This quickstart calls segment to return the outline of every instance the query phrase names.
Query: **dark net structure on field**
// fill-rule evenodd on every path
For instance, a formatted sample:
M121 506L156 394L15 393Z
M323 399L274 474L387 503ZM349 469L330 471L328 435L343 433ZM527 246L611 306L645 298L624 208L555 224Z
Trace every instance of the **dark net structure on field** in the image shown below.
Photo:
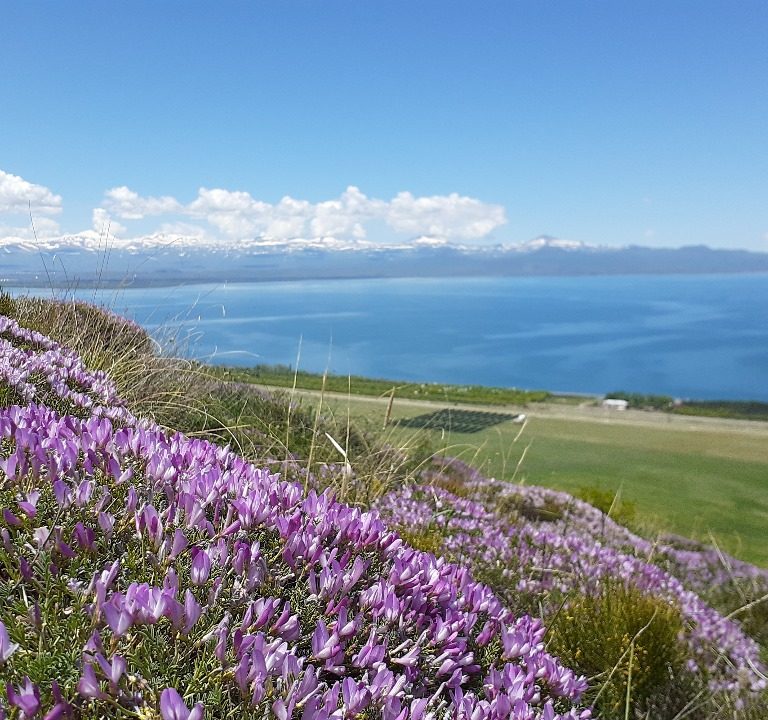
M435 429L470 434L480 432L490 427L516 419L515 414L445 408L438 411L396 421L397 426L419 429Z

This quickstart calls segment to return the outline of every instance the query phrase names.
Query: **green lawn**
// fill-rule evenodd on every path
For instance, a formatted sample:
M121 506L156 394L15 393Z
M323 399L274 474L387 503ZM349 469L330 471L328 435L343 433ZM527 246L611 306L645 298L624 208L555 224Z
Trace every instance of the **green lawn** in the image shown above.
M621 493L622 498L634 503L641 515L657 521L659 526L686 536L707 539L710 532L730 552L759 564L768 565L768 544L765 540L768 526L768 456L765 439L746 443L740 434L708 433L684 430L621 427L585 422L571 423L559 420L534 418L520 440L532 441L518 475L519 480L574 492L589 486ZM509 449L509 432L501 428L498 433L487 433L487 443L480 456L490 474L509 478L509 460L504 464L503 453Z
M474 433L437 430L390 429L394 441L422 433L438 448L469 461L490 476L511 480L525 451L514 481L543 485L576 493L586 486L621 493L621 498L635 505L640 520L665 530L708 541L710 533L725 550L745 559L768 567L768 430L747 431L723 422L689 429L682 423L667 423L665 415L659 415L658 425L632 425L593 420L571 420L536 415L534 410L519 440L513 443L522 426L507 421ZM381 428L386 404L351 398L324 398L336 414L343 413ZM392 419L418 417L431 408L394 403Z

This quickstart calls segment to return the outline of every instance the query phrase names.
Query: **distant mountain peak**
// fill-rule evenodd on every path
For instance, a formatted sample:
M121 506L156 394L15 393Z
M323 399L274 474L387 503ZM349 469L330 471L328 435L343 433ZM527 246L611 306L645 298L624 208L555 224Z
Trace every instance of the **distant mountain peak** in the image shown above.
M533 251L548 248L554 248L568 250L575 250L590 249L594 247L580 241L576 241L558 238L548 235L541 235L521 245L520 249L527 251Z
M443 247L448 245L448 241L444 238L429 236L419 236L413 240L413 245L417 247Z

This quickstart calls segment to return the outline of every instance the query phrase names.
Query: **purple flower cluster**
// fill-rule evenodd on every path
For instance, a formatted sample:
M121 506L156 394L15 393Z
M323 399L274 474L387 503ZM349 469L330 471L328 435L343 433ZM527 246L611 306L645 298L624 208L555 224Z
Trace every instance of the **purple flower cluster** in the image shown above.
M635 534L590 504L563 492L541 487L504 484L497 483L478 476L475 470L451 460L452 473L464 476L477 496L485 499L487 505L492 508L515 498L525 507L524 514L540 518L548 529L564 535L575 534L594 539L620 553L642 558L665 570L679 580L686 589L705 596L711 595L714 589L723 589L737 584L743 591L748 587L753 598L768 594L768 570L737 559L717 549L679 536L663 535L652 542Z
M339 503L325 493L309 492L249 463L226 448L178 434L170 436L151 423L135 421L116 396L113 385L51 341L3 319L4 353L0 361L0 377L30 401L54 395L90 412L88 418L61 414L39 402L0 408L0 672L6 688L0 711L53 718L112 714L117 709L158 712L164 720L198 718L239 711L306 720L351 718L362 714L393 720L445 717L467 720L589 718L577 703L587 684L545 651L542 621L512 614L486 586L476 582L466 568L409 547L377 516ZM45 635L50 663L38 656Z
M16 392L24 402L53 398L76 409L83 410L95 415L105 415L130 422L134 420L119 398L114 384L105 372L88 370L78 355L38 332L23 328L14 320L0 315L0 381Z
M714 587L722 587L734 582L752 584L756 596L768 593L768 570L737 559L720 550L686 538L669 534L660 536L654 543L639 536L590 504L565 492L542 487L501 483L484 477L474 468L455 458L436 458L434 466L426 469L423 475L425 482L440 484L447 475L497 513L504 501L517 500L524 516L539 518L549 528L564 534L575 532L598 540L603 544L621 552L645 558L676 576L689 589L700 594L707 594Z
M649 560L657 550L664 564L673 556L679 568L685 559L673 547L659 549L613 522L597 509L568 495L542 488L517 486L485 480L472 471L465 474L473 499L457 496L436 485L425 485L398 490L376 504L384 519L408 532L434 530L442 540L442 551L457 561L475 568L496 568L512 591L535 599L546 608L548 598L552 614L569 592L596 593L607 581L618 581L655 597L662 598L678 607L685 621L685 642L689 650L689 668L707 677L711 691L735 693L760 691L765 687L764 672L756 643L745 635L738 624L722 616L671 573ZM509 518L508 508L522 507L525 502L528 517ZM453 486L464 469L452 463L450 481ZM433 481L437 478L436 471L429 471Z

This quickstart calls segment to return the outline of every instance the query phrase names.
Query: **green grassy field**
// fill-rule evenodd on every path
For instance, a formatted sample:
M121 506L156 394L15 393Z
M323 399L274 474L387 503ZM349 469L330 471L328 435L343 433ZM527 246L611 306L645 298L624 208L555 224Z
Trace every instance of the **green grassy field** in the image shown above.
M213 372L228 380L239 382L246 382L286 388L296 387L312 390L325 390L356 395L378 397L388 395L395 389L397 397L420 400L434 400L440 402L457 402L483 404L524 403L544 401L553 397L548 391L469 385L453 385L441 383L414 383L357 376L325 375L301 371L296 372L288 366L259 365L252 368L222 367L212 367Z
M562 489L577 495L581 488L594 487L621 493L622 498L635 504L640 515L676 533L707 540L710 532L729 551L748 560L768 566L768 546L765 542L765 529L768 525L768 457L765 441L746 445L739 434L714 433L668 428L653 429L533 418L521 439L532 441L518 475L520 481ZM502 455L508 448L509 433L500 427L496 433L488 432L480 458L490 474L504 476L511 464Z
M397 426L395 422L419 417L436 410L436 405L394 401L389 431L394 442L418 442L419 437L426 438L434 448L468 461L489 476L555 488L578 494L586 488L620 493L623 501L636 508L637 524L649 530L654 528L708 541L713 538L723 549L743 559L768 567L768 545L765 541L765 529L768 525L768 424L698 419L694 424L664 414L638 413L617 417L555 405L523 409L530 416L524 428L508 420L473 432L458 432L454 428L418 429ZM338 417L348 414L357 420L382 427L387 401L325 395L323 402ZM484 408L490 412L516 412L510 408ZM316 402L316 394L304 402Z

